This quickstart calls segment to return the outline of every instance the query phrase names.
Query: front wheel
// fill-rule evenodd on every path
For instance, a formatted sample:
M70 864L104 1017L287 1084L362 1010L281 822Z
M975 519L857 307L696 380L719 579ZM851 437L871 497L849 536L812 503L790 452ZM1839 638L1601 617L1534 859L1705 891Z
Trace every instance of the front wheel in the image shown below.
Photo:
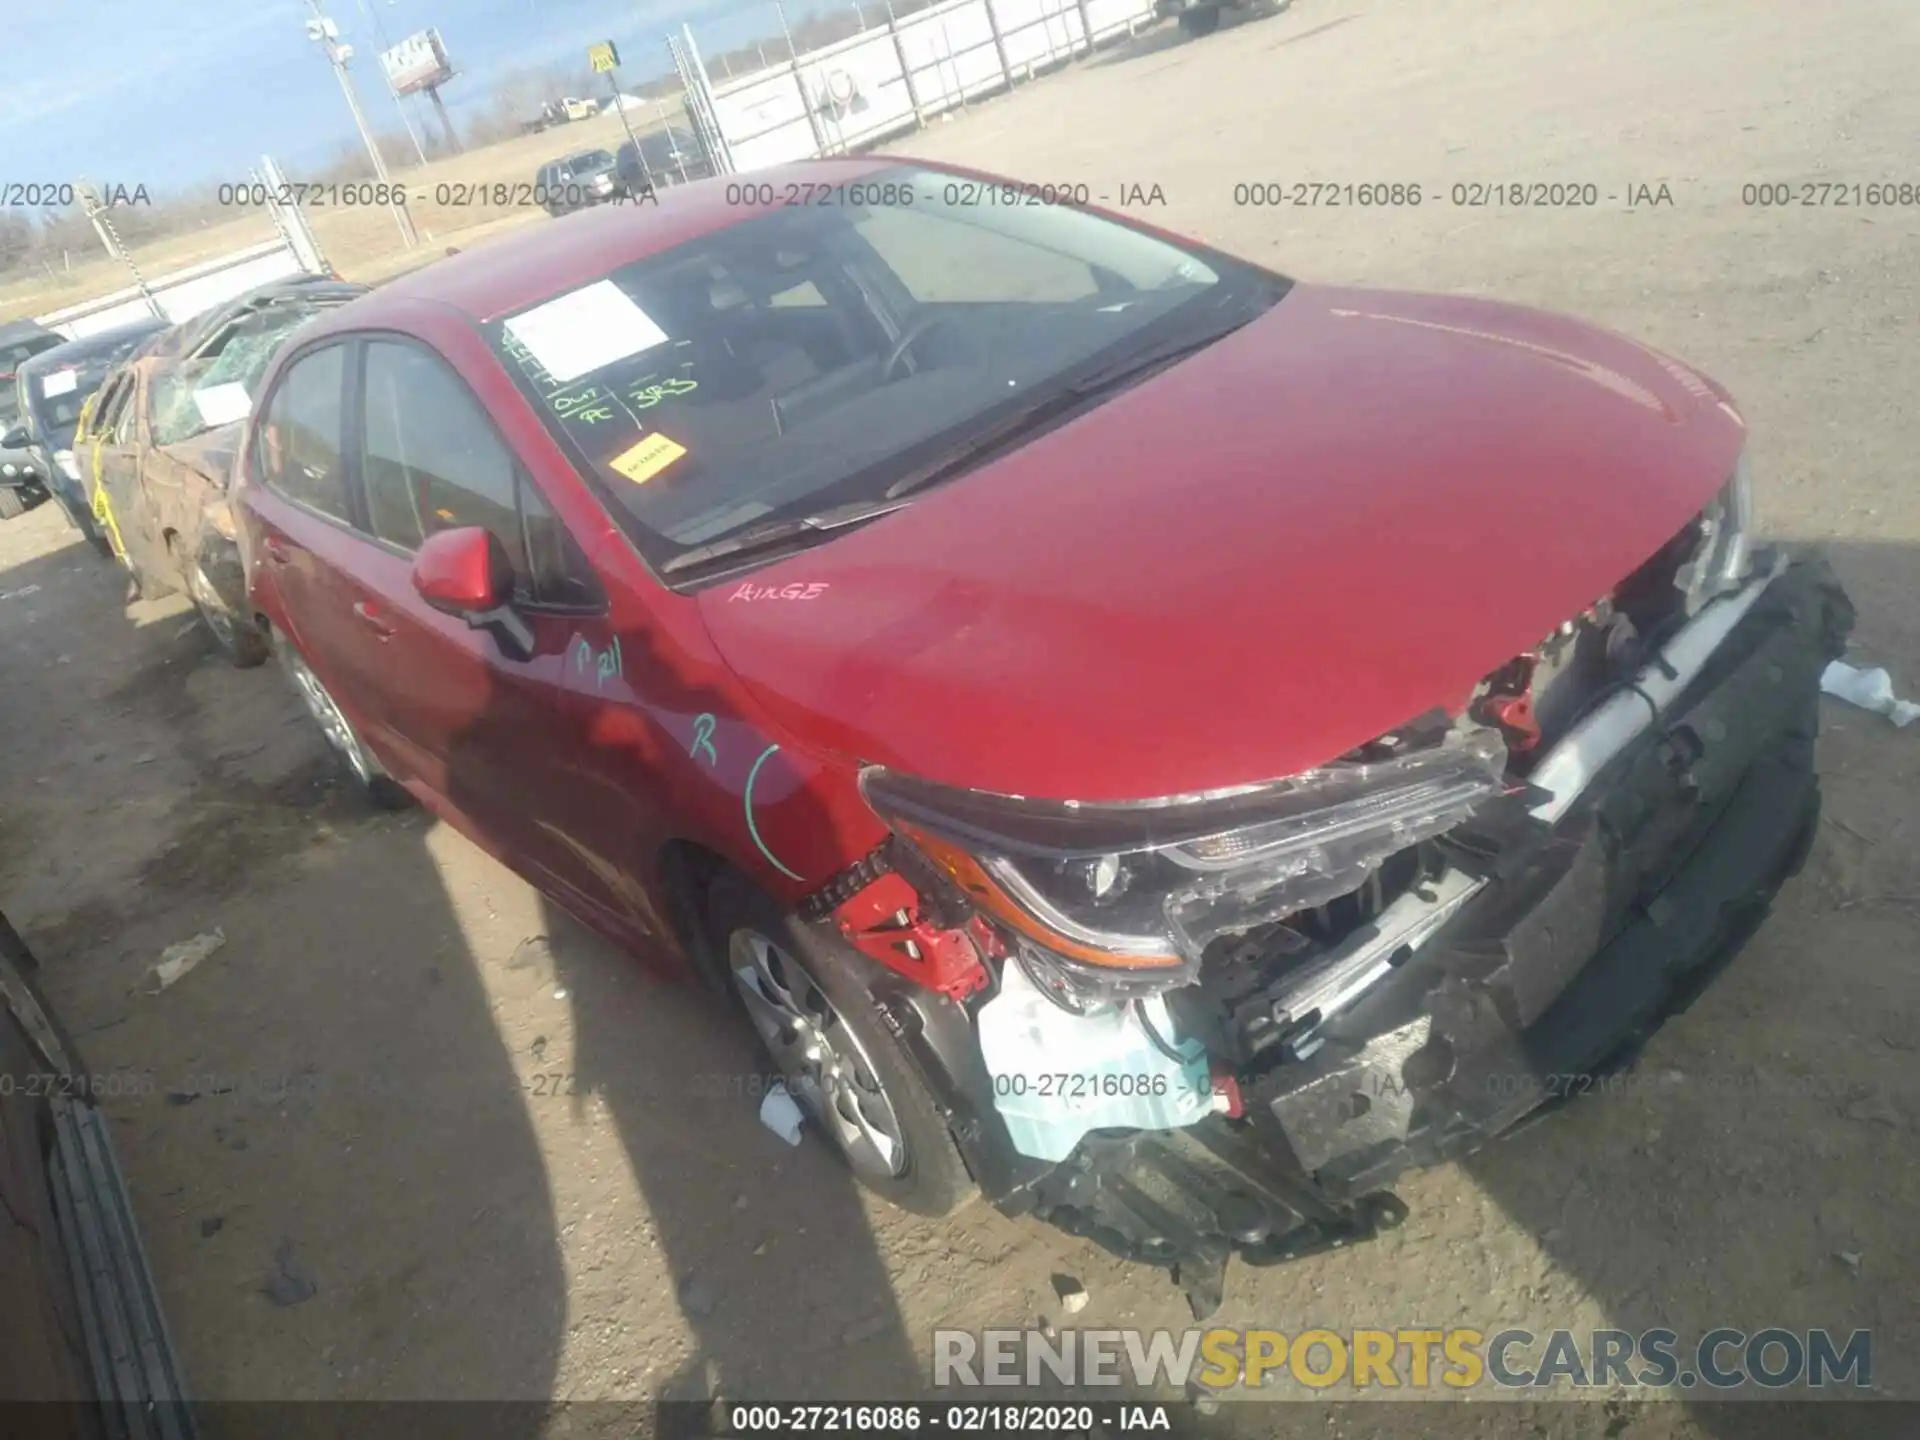
M1221 21L1221 12L1218 7L1209 6L1202 8L1185 10L1179 17L1179 24L1182 31L1192 37L1206 36L1217 30Z
M324 685L296 649L284 640L281 648L282 662L298 694L319 726L326 741L343 762L358 788L380 809L401 809L412 802L409 793L388 775Z
M936 1104L881 1018L868 985L874 963L848 946L825 924L803 922L738 875L723 871L709 894L709 919L735 997L797 1103L834 1144L860 1183L890 1202L919 1215L948 1215L974 1193L974 1186Z

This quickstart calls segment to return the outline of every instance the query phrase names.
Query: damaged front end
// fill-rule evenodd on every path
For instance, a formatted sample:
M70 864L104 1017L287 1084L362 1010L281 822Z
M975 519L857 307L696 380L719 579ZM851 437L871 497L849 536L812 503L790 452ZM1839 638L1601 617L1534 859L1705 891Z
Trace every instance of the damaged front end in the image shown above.
M1130 1258L1173 1267L1199 1314L1215 1307L1231 1254L1260 1265L1363 1239L1406 1214L1386 1188L1400 1171L1472 1152L1582 1077L1619 1064L1747 938L1810 844L1818 804L1813 764L1819 673L1843 648L1852 610L1822 559L1747 549L1744 482L1737 475L1725 496L1613 592L1483 682L1454 717L1436 713L1320 770L1278 783L1136 805L1073 805L951 791L870 769L862 788L892 829L898 916L937 935L972 934L966 983L945 986L946 1020L904 993L882 997L898 1033L913 1043L982 1186L1007 1210L1031 1211Z

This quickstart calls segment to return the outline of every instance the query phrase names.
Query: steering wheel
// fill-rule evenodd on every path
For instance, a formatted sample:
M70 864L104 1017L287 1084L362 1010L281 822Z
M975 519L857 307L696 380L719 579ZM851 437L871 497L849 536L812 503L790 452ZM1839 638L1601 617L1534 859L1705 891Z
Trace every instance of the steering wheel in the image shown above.
M881 365L880 378L882 383L890 382L895 376L895 372L916 343L930 330L939 325L946 323L949 317L939 312L923 313L909 322L901 335L888 351Z

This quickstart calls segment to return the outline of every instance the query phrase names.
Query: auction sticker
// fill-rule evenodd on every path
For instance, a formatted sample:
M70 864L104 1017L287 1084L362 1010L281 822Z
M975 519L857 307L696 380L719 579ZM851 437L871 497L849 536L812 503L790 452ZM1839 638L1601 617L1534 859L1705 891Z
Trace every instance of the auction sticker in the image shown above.
M658 432L653 432L607 462L611 468L635 483L643 483L658 474L687 452L687 448Z
M667 341L667 334L611 280L602 280L537 306L506 321L504 327L556 381L563 384Z

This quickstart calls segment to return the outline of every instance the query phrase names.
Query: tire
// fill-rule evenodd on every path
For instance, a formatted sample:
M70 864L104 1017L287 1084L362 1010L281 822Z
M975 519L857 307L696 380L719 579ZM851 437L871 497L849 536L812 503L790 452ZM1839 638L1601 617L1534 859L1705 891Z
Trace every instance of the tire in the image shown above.
M174 560L176 570L185 578L187 593L193 602L202 622L229 663L239 669L255 668L266 660L270 652L264 635L244 616L235 612L206 573L204 555L187 556L176 538L169 541L169 551Z
M27 504L16 487L0 487L0 520L13 519L26 512Z
M389 776L317 676L292 644L282 643L281 661L295 690L358 790L377 808L391 810L407 808L412 802L411 794Z
M801 921L734 871L722 871L708 890L708 915L719 958L727 969L733 1001L814 1126L831 1141L860 1184L901 1209L927 1216L947 1216L976 1192L947 1126L911 1063L880 1019L868 985L878 967L845 943L827 924ZM837 1078L801 1051L808 1039L827 1051ZM807 1018L811 1035L789 1023L794 1014ZM896 1149L891 1161L875 1136Z
M1216 7L1210 6L1205 8L1193 9L1182 12L1179 17L1179 26L1184 33L1195 38L1206 36L1217 30L1221 22L1221 10Z

